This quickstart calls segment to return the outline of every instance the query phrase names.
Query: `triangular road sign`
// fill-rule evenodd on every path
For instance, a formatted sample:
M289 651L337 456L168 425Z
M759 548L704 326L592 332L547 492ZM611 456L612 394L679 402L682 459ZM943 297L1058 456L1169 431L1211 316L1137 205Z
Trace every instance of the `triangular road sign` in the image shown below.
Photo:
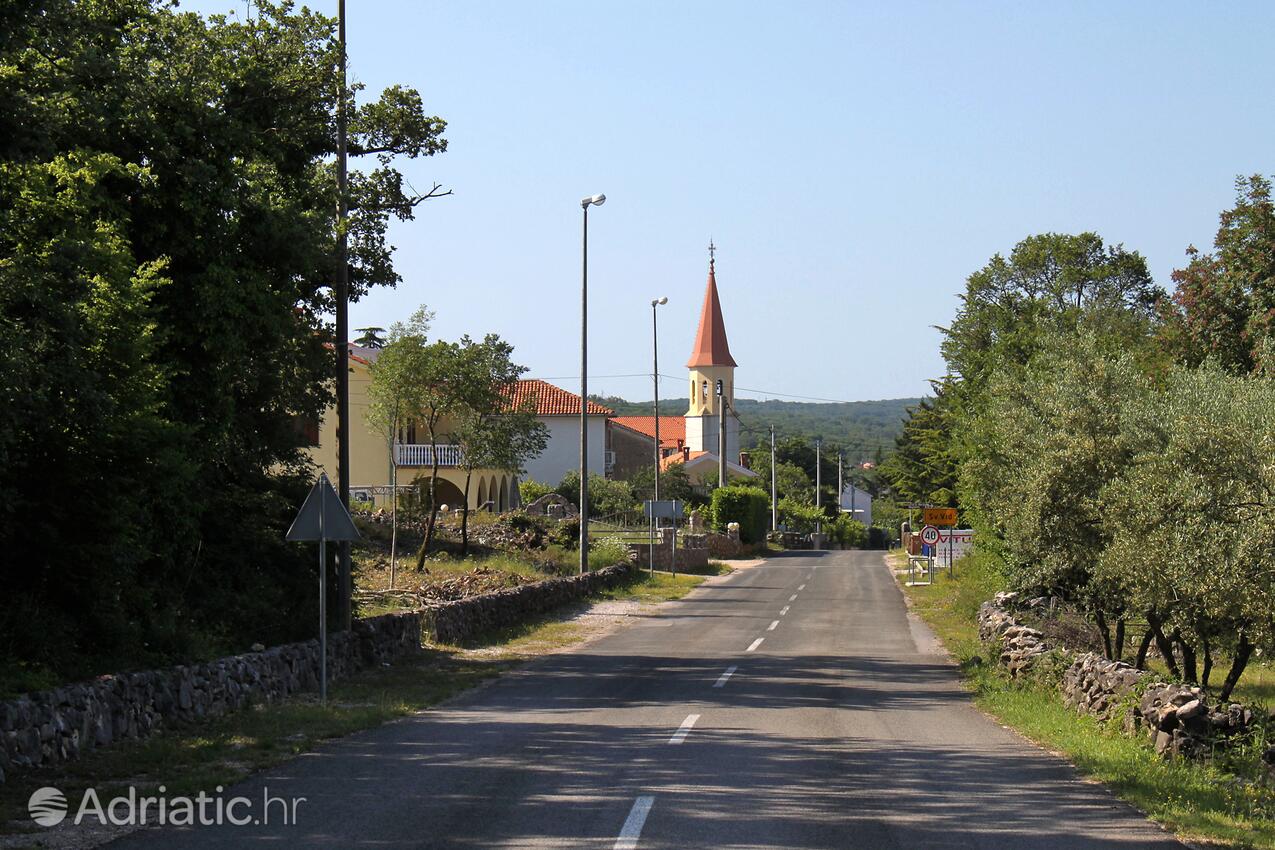
M287 541L316 541L320 538L335 541L356 541L362 539L350 515L341 503L324 472L308 495L286 536Z

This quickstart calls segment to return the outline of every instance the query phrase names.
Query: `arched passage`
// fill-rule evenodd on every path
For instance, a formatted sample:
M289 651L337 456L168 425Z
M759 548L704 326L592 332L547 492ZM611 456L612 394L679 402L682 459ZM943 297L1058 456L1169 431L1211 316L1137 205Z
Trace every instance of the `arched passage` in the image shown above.
M500 483L499 498L497 507L500 512L505 512L509 510L509 503L508 476L502 476Z
M436 497L440 507L445 505L452 509L458 509L462 507L464 502L464 495L459 487L446 479L439 477L435 485ZM418 478L414 481L422 504L428 506L430 486L430 476L426 475Z
M487 489L486 480L480 477L479 486L478 486L476 506L481 510L487 500Z

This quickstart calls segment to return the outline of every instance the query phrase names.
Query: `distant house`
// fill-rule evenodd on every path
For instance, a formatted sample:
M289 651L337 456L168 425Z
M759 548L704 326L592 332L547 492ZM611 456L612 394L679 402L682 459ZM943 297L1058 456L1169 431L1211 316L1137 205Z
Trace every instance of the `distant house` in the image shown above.
M350 449L351 493L354 500L388 504L392 480L391 451L398 462L398 483L401 489L420 479L428 480L432 466L432 456L427 433L413 422L406 423L393 443L366 423L366 415L370 402L368 391L371 381L370 369L381 350L351 344L349 385L350 403ZM518 503L517 477L505 470L476 469L470 483L469 508L506 511ZM462 450L442 436L437 447L439 466L436 490L440 504L458 507L464 502L465 471L460 467ZM325 412L318 429L317 438L308 449L311 458L335 483L337 475L336 411L334 405ZM443 421L438 433L446 435L449 423Z
M858 520L866 526L872 526L872 495L850 483L846 483L841 494L840 503L840 511L850 513L853 518Z
M548 443L544 452L526 464L525 478L553 485L558 484L567 473L580 468L580 396L541 380L525 379L519 381L513 399L515 404L520 404L529 399L534 401L538 418L548 427ZM608 418L613 413L611 409L590 401L587 408L588 466L591 472L606 474L608 462Z
M607 476L621 480L627 480L640 469L652 467L655 455L655 444L654 437L637 428L625 424L622 417L614 417L607 420Z
M379 355L379 349L350 345L350 459L352 495L356 500L387 504L392 478L391 451L397 460L399 488L430 477L433 459L426 431L414 423L406 422L392 446L384 435L373 430L365 420L369 404L370 368ZM527 463L526 477L556 485L568 471L579 468L579 396L540 380L520 380L513 390L511 402L516 405L533 402L537 417L547 426L549 439L545 452ZM518 476L506 470L478 469L473 472L469 496L469 508L503 511L519 506ZM437 493L440 503L457 507L463 502L465 479L460 448L447 440L450 423L443 421L439 428ZM310 457L333 481L337 480L335 407L327 409L317 429L304 427ZM608 408L590 402L588 416L590 468L602 474L608 461Z

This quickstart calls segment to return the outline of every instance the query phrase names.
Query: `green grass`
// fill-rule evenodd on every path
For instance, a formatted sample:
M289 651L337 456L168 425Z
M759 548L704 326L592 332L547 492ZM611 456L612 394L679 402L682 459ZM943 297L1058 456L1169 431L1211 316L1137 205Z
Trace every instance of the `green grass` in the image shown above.
M697 587L705 580L705 576L679 573L675 576L667 572L657 570L653 575L644 571L633 581L621 587L604 592L602 596L608 599L646 603L656 603L680 599Z
M940 575L933 586L904 588L915 611L929 623L962 668L977 705L993 717L1049 749L1064 754L1082 773L1106 783L1116 794L1182 836L1243 848L1275 848L1275 791L1241 780L1215 767L1158 757L1144 739L1131 737L1065 707L1057 690L1041 685L1012 683L993 667L975 659L988 654L977 638L975 616L979 605L1001 587L993 565L985 556L974 555L958 563L955 578ZM1257 689L1270 688L1270 670L1265 668L1252 687ZM893 566L906 566L892 556Z

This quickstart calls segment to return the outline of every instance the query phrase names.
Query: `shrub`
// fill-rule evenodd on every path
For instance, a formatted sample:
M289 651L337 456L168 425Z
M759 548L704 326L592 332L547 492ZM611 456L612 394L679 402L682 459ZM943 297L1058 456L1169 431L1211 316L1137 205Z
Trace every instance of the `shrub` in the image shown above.
M590 517L607 517L634 513L637 507L631 486L625 481L607 479L595 473L589 473L589 509L588 513ZM578 507L580 480L578 471L571 470L567 473L554 491Z
M803 503L792 497L780 498L778 507L781 522L786 526L787 530L795 532L808 532L813 531L816 525L823 517L823 511L813 505Z
M868 542L869 538L868 530L864 524L852 518L847 514L841 514L825 526L832 540L845 547L863 548Z
M627 561L628 547L615 538L602 538L595 541L591 539L588 555L588 565L590 572Z
M560 520L550 534L550 540L555 544L568 549L575 549L578 545L580 530L580 521L576 518Z
M521 503L526 505L549 493L554 492L554 488L547 484L530 479L522 481L518 484Z
M753 487L734 485L724 487L720 487L713 491L710 509L711 522L718 531L725 532L727 525L731 522L738 522L740 530L740 538L743 543L755 543L765 539L768 525L769 501L764 491Z

